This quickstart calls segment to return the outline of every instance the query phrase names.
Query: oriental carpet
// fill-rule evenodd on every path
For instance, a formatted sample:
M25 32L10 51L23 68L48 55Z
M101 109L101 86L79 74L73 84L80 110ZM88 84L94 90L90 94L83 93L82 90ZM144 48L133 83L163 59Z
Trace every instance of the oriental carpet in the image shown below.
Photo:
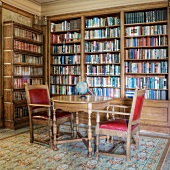
M50 150L47 145L35 143L31 144L29 141L29 132L27 128L26 131L20 130L18 134L13 134L10 136L5 136L1 135L0 140L0 170L37 170L35 169L44 170L100 170L156 170L158 164L168 142L168 139L156 137L140 136L140 148L138 151L133 145L131 148L131 161L127 162L125 158L117 158L104 156L100 156L100 158L97 162L93 153L92 159L87 157L87 149L82 142L69 143L60 145L58 145L59 150L54 152L51 148ZM41 127L43 128L36 128L35 132L37 137L42 138L47 138L48 134L47 128ZM110 146L110 144L105 145L104 139L102 139L100 149L108 149ZM60 129L64 131L67 130L67 126L64 126ZM86 132L85 128L81 128L81 132L85 134ZM121 148L116 152L124 152ZM93 146L94 149L94 142L92 142Z

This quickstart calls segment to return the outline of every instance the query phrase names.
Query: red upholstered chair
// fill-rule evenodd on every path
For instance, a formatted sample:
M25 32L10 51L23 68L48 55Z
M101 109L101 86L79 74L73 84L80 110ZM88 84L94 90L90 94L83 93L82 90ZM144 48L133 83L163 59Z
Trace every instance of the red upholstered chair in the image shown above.
M48 85L30 85L26 83L25 86L26 96L28 108L29 115L30 133L30 143L32 143L35 141L46 143L50 144L50 147L52 147L52 115L53 117L52 111L52 107L51 105L49 92ZM39 140L34 138L34 132L33 125L36 124L37 124L45 126L49 126L49 130L50 142L48 142L44 140ZM73 117L72 113L66 112L63 111L58 109L57 111L56 109L56 114L57 124L60 125L60 124L68 121L71 122L71 126L72 136L73 134Z
M104 154L102 155L115 156L126 157L128 161L130 160L130 156L131 142L132 139L134 134L136 134L136 140L133 139L136 144L136 147L139 148L139 141L140 121L140 117L143 104L144 101L145 91L144 89L138 90L140 89L136 89L134 95L131 107L119 105L111 105L108 107L112 107L111 111L105 110L107 111L101 110L92 110L92 112L96 112L97 114L96 123L96 131L95 129L96 137L96 152L95 152L97 160L99 155ZM105 135L111 137L116 136L120 137L124 137L127 139L126 142L126 153L125 155L121 154L123 155L114 154L114 151L119 147L112 148L110 151L112 152L105 152L99 151L99 147L100 139L99 135ZM109 113L110 115L111 113L111 119L109 119L105 122L100 123L100 113L106 113L108 118ZM130 112L123 112L115 111L116 107L118 107L122 109L126 109L129 108ZM123 118L114 118L114 115L124 115L123 117ZM113 143L117 141L114 141L112 137L110 141ZM126 117L125 119L124 116Z

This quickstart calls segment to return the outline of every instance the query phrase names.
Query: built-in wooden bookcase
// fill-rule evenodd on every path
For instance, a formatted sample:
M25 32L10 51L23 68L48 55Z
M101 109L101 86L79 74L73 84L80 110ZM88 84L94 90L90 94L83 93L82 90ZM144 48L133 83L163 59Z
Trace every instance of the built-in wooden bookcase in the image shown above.
M108 96L116 98L120 98L120 42L120 13L115 13L117 14L112 14L96 16L88 17L85 18L85 24L84 51L84 55L85 59L84 60L85 64L84 65L86 72L86 81L93 92L97 96Z
M76 84L80 81L81 77L80 75L81 71L80 67L81 57L81 18L73 18L75 19L71 19L56 21L51 21L51 41L50 39L51 45L50 67L50 82L51 94L54 95L72 95L76 93Z
M125 37L124 41L125 41L124 61L125 65L125 82L126 96L131 96L131 93L133 93L135 87L143 88L146 87L146 93L145 98L152 100L168 100L168 27L167 12L167 8L162 8L160 9L155 9L139 11L131 12L125 12L125 25L124 23L125 31Z
M4 88L4 109L5 127L15 129L28 125L28 114L26 100L25 96L24 83L35 84L40 84L44 83L43 72L43 62L44 58L43 54L44 50L43 43L44 36L42 32L36 29L22 25L12 21L4 22L3 27L3 32L4 42L3 40L4 72L3 80Z
M170 52L169 43L170 28L169 25L170 14L167 2L157 2L153 3L150 3L96 10L92 11L75 13L49 17L52 30L50 34L50 46L51 50L50 57L50 76L51 94L75 94L73 93L68 93L69 90L65 90L64 93L60 91L63 86L74 86L79 80L88 82L89 87L91 88L95 95L108 96L113 97L112 105L113 104L131 105L132 97L136 85L140 88L146 87L146 95L141 117L141 129L166 133L170 133L170 97L169 86L170 82L169 77L170 66L169 57ZM78 65L81 69L79 74L73 76L77 77L75 84L67 85L67 76L64 72L70 65L66 57L73 55L71 52L66 53L63 50L70 44L79 44L81 48L80 52L75 54L80 56ZM68 38L60 38L60 34L65 34L65 37L69 37L66 35L72 32L71 30L53 29L59 25L65 26L64 25L72 20L70 17L75 18L80 18L81 22L81 26L73 32L80 33L81 35L78 41L73 41ZM80 121L85 122L84 115L80 116ZM55 41L59 38L63 41ZM56 63L53 62L55 58Z

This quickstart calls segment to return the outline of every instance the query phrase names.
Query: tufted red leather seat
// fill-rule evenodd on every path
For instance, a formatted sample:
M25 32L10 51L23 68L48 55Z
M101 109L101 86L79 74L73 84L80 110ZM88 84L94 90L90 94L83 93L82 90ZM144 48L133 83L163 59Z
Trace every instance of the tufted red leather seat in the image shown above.
M128 129L128 119L116 119L114 120L105 122L100 124L99 128L104 129L114 130L123 131L127 131ZM131 127L132 130L140 124L136 124Z

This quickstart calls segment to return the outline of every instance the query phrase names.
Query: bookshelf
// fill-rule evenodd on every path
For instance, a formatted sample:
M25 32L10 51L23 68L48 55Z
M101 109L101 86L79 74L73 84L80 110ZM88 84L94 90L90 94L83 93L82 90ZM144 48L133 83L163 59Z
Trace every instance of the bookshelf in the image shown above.
M29 120L28 119L28 113L25 95L24 83L35 84L40 84L44 83L43 72L43 62L44 58L43 53L44 51L43 46L43 42L44 36L42 32L38 30L18 23L12 21L8 21L3 23L3 43L4 41L3 56L4 70L3 74L4 94L4 115L5 121L4 123L6 128L17 129L22 127L28 125Z
M146 87L146 95L141 117L141 129L144 130L154 131L164 133L170 133L170 97L169 86L170 82L169 77L170 68L169 55L170 51L169 44L169 37L170 33L169 24L169 18L170 14L167 2L155 2L153 3L141 3L141 4L118 7L74 13L48 17L51 28L51 23L57 24L65 21L69 21L73 18L80 18L81 20L80 32L81 36L79 42L81 46L80 53L80 80L87 81L89 86L95 95L108 96L113 97L112 105L113 104L131 105L132 97L136 84L141 88ZM50 63L50 85L55 84L51 81L51 77L53 74L53 68L52 56L60 56L60 54L54 55L52 51L54 44L52 41L52 36L53 32L50 32ZM80 123L86 123L86 119L83 113L80 117ZM58 34L69 32L67 31L57 31L53 34ZM56 45L64 45L68 43L64 42L65 43L56 43ZM95 118L92 118L92 123L96 124ZM104 121L104 117L101 116L101 120ZM60 93L52 94L53 95L57 95ZM112 24L108 24L109 20ZM58 66L62 66L61 64L57 65Z
M93 92L97 96L108 96L118 98L120 97L120 41L120 13L114 13L116 14L103 15L99 16L87 17L85 20L85 36L84 41L85 47L84 52L85 60L84 58L85 63L86 73L86 81Z
M50 24L51 30L51 46L50 67L50 83L51 95L72 95L76 93L76 89L75 88L77 83L81 80L81 76L80 74L81 70L80 66L81 58L81 18L73 18L73 19L57 21L51 21L51 26Z
M142 11L128 12L125 13L125 61L124 59L125 67L125 72L126 96L129 97L133 92L133 90L137 85L140 89L146 87L146 93L145 98L152 100L168 100L168 29L167 12L167 8L162 8L160 9L155 9Z

